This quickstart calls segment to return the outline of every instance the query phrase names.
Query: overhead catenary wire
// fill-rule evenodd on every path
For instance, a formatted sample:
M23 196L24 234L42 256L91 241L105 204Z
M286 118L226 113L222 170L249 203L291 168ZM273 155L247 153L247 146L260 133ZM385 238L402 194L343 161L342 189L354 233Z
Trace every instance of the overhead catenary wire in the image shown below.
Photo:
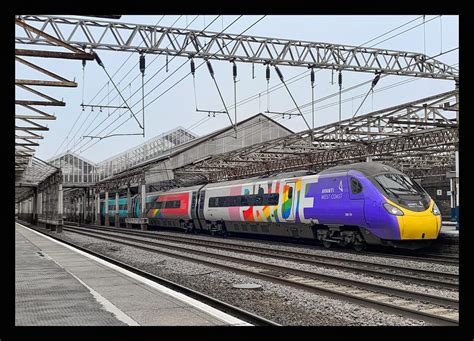
M380 78L380 73L377 73L371 84L371 86L369 90L362 101L355 113L353 114L352 118L354 118L357 114L370 92L373 94L373 90L375 86L378 82Z
M375 37L370 40L360 44L354 48L361 47L374 41L382 37L414 22L424 17L421 15L409 21ZM258 99L259 103L259 112L261 112L261 92L246 98L238 102L238 105L242 105ZM368 47L373 47L381 43L392 39L400 35L408 32L421 25L422 24L417 25L409 28L400 33L391 36L382 41L375 43ZM300 80L304 79L307 71L303 71L303 72L288 79L287 85ZM280 89L285 86L282 84L278 84L272 87L271 87L269 93ZM254 70L254 63L252 63L252 79L256 78L255 77ZM334 74L332 71L332 78ZM321 71L320 69L315 72ZM332 84L334 83L332 79ZM288 81L293 80L290 82Z
M278 66L274 65L275 70L277 73L281 81L284 85L287 91L296 107L304 121L309 130L311 128L306 120L294 98L291 92L286 84L284 80L284 78Z
M233 68L232 66L233 74L234 92L234 117L235 127L237 124L237 85L236 87L237 81L237 66L234 60L233 63ZM237 139L237 131L235 128L235 136Z
M374 90L374 93L382 92L383 91L409 83L421 80L421 78L410 78L410 79L399 81L380 88L378 90ZM339 101L338 100L315 108L317 110L321 110L338 105ZM359 98L366 96L366 92L346 99L341 102L345 103L353 100ZM307 114L311 113L311 109L302 112L305 114ZM338 94L336 93L332 95L334 96L327 96L329 97L333 97ZM317 100L316 99L315 104L321 101ZM329 98L325 98L322 102L328 99ZM452 65L453 66L457 65L457 63Z
M423 39L424 53L426 56L426 28L425 15L423 15Z
M395 28L372 39L367 42L361 44L360 46L364 45L377 39L397 29L407 25L414 21L419 19L421 16L419 17L414 19ZM273 89L276 87L276 89L280 89L284 86L277 85L277 86L271 88ZM240 104L249 102L245 99L241 101L238 103ZM257 95L255 95L254 99L260 98L260 93ZM254 69L254 63L252 63L252 72ZM396 36L393 36L389 38L384 41L391 39ZM254 73L253 71L252 74L252 78L255 78ZM197 16L196 16L191 23L195 20L196 20ZM155 58L150 65L156 60L156 56ZM130 73L133 68L128 72ZM403 32L407 32L409 30L407 30ZM411 30L412 28L408 29ZM317 72L320 71L319 69ZM302 74L305 73L304 71ZM249 101L251 100L250 98Z
M126 100L123 96L121 92L113 80L110 76L105 67L105 66L99 57L97 53L94 52L94 56L97 62L103 69L108 77L110 81L114 86L117 91L127 107L128 107L128 109L131 113L137 122L141 129L143 129L143 127L137 118L135 114L132 110L132 109L128 104Z
M315 79L315 75L314 70L315 69L311 68L310 79L312 91L312 127L310 128L314 129L314 119L315 121L314 112L314 93Z
M104 84L104 85L89 102L93 102L96 97L101 93L103 89L107 86L107 94L99 102L99 104L103 102L106 97L109 101L109 95L110 93L108 87L109 81ZM125 61L121 63L119 67L112 76L113 77L122 69L134 53L135 52L131 52ZM69 141L73 142L75 137L81 130L81 129L90 117L91 111L81 125L76 131L75 136ZM138 63L137 63L118 81L119 85L124 79L126 77L133 71ZM97 114L92 121L87 127L83 133L78 136L86 134L85 132L97 118ZM165 16L164 14L153 27L158 26ZM172 23L171 27L173 27L176 23L182 16L181 16ZM68 134L71 132L74 127L80 116L79 117L71 128ZM118 97L118 94L111 100L112 101ZM150 65L152 64L155 59L159 56L157 55ZM133 82L138 76L131 81ZM139 46L144 42L142 41ZM196 17L193 21L198 17Z
M404 80L390 85L379 89L373 92L378 92L387 90L392 88L398 86L414 81L421 80L421 78L411 78L413 79ZM346 89L341 92L347 92L353 90L358 87L362 86L371 82L375 82L372 80L370 81L366 81ZM330 103L326 105L315 108L317 109L325 109L332 106L340 104L338 100L337 102ZM332 94L318 100L314 102L315 103L324 101L332 97L337 96L338 92ZM428 60L453 51L459 49L457 47L438 55L436 55L431 57L426 60ZM342 102L346 102L355 98L359 98L364 96L364 94L347 99ZM305 105L299 107L301 108L313 103L313 101ZM305 115L313 111L311 110L308 111L304 112ZM458 63L454 63L456 64L449 65L454 68ZM286 111L289 112L293 111L297 109L295 109ZM382 78L388 75L383 75Z
M139 58L140 67L140 71L142 74L142 112L143 132L143 137L145 137L145 118L144 99L144 85L145 65L145 55L143 54L141 54Z
M168 79L182 67L185 63L184 63L177 69L168 76L161 82L147 93L144 97L146 97L151 93L161 84ZM102 132L112 124L117 121L117 119L121 117L123 115L121 115L103 129L100 133ZM164 66L158 70L145 84L147 84L149 80L158 74L165 66ZM219 15L211 21L206 28L213 24L219 17ZM178 54L173 56L173 58L171 58L170 62L175 58L179 55ZM131 106L133 107L140 102L136 102ZM116 128L120 127L124 123L128 121L128 118L127 120L117 127ZM97 129L105 120L99 124L96 128ZM228 27L232 25L236 20L233 21ZM202 45L201 49L205 47L207 45ZM132 96L136 94L139 90L137 90ZM91 140L87 141L86 142L87 145L90 141ZM151 104L150 103L145 106L146 109L146 107ZM116 110L112 113L112 114L116 112ZM82 147L84 146L83 144Z
M164 95L182 81L188 76L191 74L187 73L186 75L181 78L176 82L161 93L147 104L145 107L147 107L152 104L159 98ZM237 37L243 34L262 20L267 16L265 15L264 15L254 23L248 27L242 32L237 36ZM234 24L237 20L241 18L243 16L239 16L239 17L229 24L224 30L224 31ZM146 95L146 96L156 89L156 87L163 83L167 79L171 76L174 74L172 74L166 78L160 83L151 91ZM129 120L127 120L123 122L112 131L114 131L120 127L122 125L128 121ZM180 68L186 64L186 62L179 67L174 71L177 72ZM195 68L197 69L202 66L205 62L204 62L199 65ZM223 48L228 44L223 44L225 45L221 48ZM222 35L223 32L218 33ZM88 149L93 146L91 146L86 149ZM201 49L205 46L207 45L204 45ZM217 18L213 20L215 21ZM216 51L214 55L217 53Z
M68 140L69 135L73 130L80 118L83 110L81 110L77 118L71 127L68 133L61 143L58 147L54 154L56 156L58 152L63 145L66 140ZM126 60L122 62L112 76L113 77L121 70L131 57L134 53L133 52L129 54L129 55L126 59ZM103 91L107 85L107 99L109 94L108 87L108 82L109 84L108 80L102 87L95 95L90 101L91 102ZM161 17L155 25L155 27L162 21L165 16L166 15L162 15ZM101 103L105 98L104 96L104 99L99 102ZM82 100L82 104L84 104L83 102Z
M356 48L360 47L364 45L372 42L384 36L397 30L398 29L408 25L415 21L419 20L424 16L420 15L414 19L408 21L386 32L379 35L374 38L363 43L358 45ZM256 94L243 99L236 103L238 106L243 105L258 99L259 103L259 112L261 112L261 97L262 93L260 92ZM303 71L303 72L288 79L287 84L291 84L297 81L304 79L307 71ZM284 84L276 84L275 86L271 87L269 93L283 88ZM255 63L252 62L252 79L255 79ZM398 35L394 35L394 36L387 38L384 42L388 40L392 39ZM402 32L405 33L418 26L416 26ZM380 43L376 43L370 47L372 48ZM206 122L210 118L204 118ZM202 122L202 119L197 122L196 123ZM318 72L322 70L315 70ZM314 99L310 102L313 103ZM233 105L229 108L232 109Z
M421 78L412 78L400 81L386 86L378 89L373 92L380 92L384 91L412 82L421 80ZM339 100L319 107L315 109L325 109L339 104ZM272 118L273 120L283 122L281 115L275 113ZM347 99L342 102L347 102L352 100L356 98L361 98L366 94L361 94ZM250 130L250 128L254 127L260 124L260 122L257 122L245 127ZM227 137L228 135L223 136L214 138L216 140ZM284 119L284 121L288 121L290 119L288 118ZM304 113L310 113L311 111L309 110ZM458 63L451 65L453 66L457 65ZM258 130L256 133L260 133ZM245 137L249 137L246 134Z
M344 93L365 85L370 83L374 80L369 80L357 84L341 91ZM429 57L424 60L427 60L432 59L459 49L459 47L456 47L434 56ZM325 100L338 95L339 93L340 92L335 92L322 98L316 101L317 103L321 100ZM305 108L311 105L311 102L309 102L305 104L300 106L300 108ZM293 108L286 111L285 112L285 113L289 113L293 112L297 109ZM389 74L383 74L379 77L382 78L389 76ZM453 67L455 70L454 66L450 66ZM420 78L415 78L418 79L422 79Z
M396 30L411 23L412 22L417 20L421 18L423 16L418 17L392 29L387 32L380 35L379 36L372 39L367 42L361 44L360 46L367 44ZM238 104L241 105L247 103L251 100L253 100L250 98L249 98L241 100ZM260 93L255 95L254 95L253 99L255 100L259 98L260 98ZM418 26L417 24L417 26L410 28L409 29L402 32L400 34L404 33ZM164 16L161 17L161 18L155 26L156 26L160 23ZM131 57L131 53L126 61L121 65L123 66L127 60ZM384 41L391 39L397 35L393 35L395 36L390 37ZM283 86L281 86L277 85L276 88L279 89ZM74 128L75 124L71 127L70 132ZM58 151L64 142L65 141L63 141L61 145L58 147ZM254 73L252 73L252 78L255 78ZM116 71L114 75L119 71L121 67ZM132 68L127 74L127 75L131 72ZM78 121L79 117L76 119L76 123ZM254 66L252 62L252 70ZM94 98L99 94L98 92ZM196 17L193 21L198 17L196 15ZM105 87L102 87L101 91ZM271 87L274 88L276 87ZM97 117L96 115L95 118ZM71 141L73 140L72 138Z
M235 132L237 133L235 124L232 120L229 113L222 95L217 83L217 82L214 76L214 72L211 64L209 60L207 60L206 63L208 67L209 72L213 80L219 94L221 100L225 109L225 111L228 117L231 124L234 128Z
M107 122L108 117L107 117L100 122L93 130L88 132L89 133L85 133L96 119L99 116L95 116L93 120L91 122L86 128L82 135L87 135L92 134L94 130L101 126L106 120ZM151 77L143 84L145 85L164 68L166 66L163 66ZM133 70L134 70L138 63L133 66L125 76L123 76L119 83ZM173 23L171 27L173 27L176 23L182 16L182 15L176 19ZM154 59L150 62L149 66L157 59L159 55L156 55ZM139 74L134 77L131 82L132 82L137 79L140 75L141 74ZM192 20L189 24L190 25L196 20L199 15ZM112 115L118 110L116 109L110 114ZM112 101L119 96L117 94L112 100ZM136 91L135 92L132 96L136 94L140 89ZM170 43L169 43L166 48L170 45L172 44ZM131 98L130 96L129 99Z
M105 118L95 127L96 128L88 133L85 133L96 119L99 116L95 116L94 118L86 128L83 134L92 134L93 131L99 127L106 121L108 120L108 117ZM156 73L143 84L145 85L160 71L164 68L164 66ZM179 17L174 21L171 27L173 27L176 23L182 16ZM159 55L156 55L149 65L153 64L153 62L157 59ZM134 77L130 83L132 82L138 78L140 74L139 74ZM127 75L135 68L138 63L130 69L130 70L127 74ZM129 99L139 91L138 89L133 95L129 96L128 100ZM116 108L109 116L114 114L117 110ZM124 79L126 75L119 81L119 84ZM112 101L119 96L117 94L112 100ZM190 23L191 25L193 21L197 18L197 17ZM170 44L171 46L171 43L167 45L167 48Z
M339 93L339 127L341 124L341 118L342 106L341 102L342 92L342 73L340 69L338 77ZM340 126L339 129L339 141L340 143L342 133L340 129L342 128Z
M180 68L184 65L183 63L180 67L168 76L160 83L147 93L144 97L148 96L151 93L161 84L169 78L175 73L176 73L178 69ZM107 126L99 132L99 134L101 133L109 127L119 119L122 115L118 115L120 116L118 117ZM119 128L121 126L129 120L127 119L114 129L112 132ZM209 22L209 26L217 20L219 16L217 16L210 24ZM164 67L161 67L155 74L155 75L161 71ZM171 61L178 56L176 54L171 60ZM132 107L139 103L140 102L136 102L136 103L132 105ZM132 96L136 93L138 92L136 91ZM146 104L145 108L148 106ZM85 143L88 144L89 141ZM85 145L81 146L84 147Z

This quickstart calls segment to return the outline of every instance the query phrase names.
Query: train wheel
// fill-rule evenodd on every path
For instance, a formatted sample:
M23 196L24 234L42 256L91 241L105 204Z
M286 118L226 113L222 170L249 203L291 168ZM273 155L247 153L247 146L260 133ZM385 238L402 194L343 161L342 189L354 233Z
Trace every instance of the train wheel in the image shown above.
M365 249L366 247L366 245L361 243L356 243L354 244L353 245L353 249L358 252L359 252Z
M322 242L324 247L328 249L332 247L332 243L328 241L324 240Z

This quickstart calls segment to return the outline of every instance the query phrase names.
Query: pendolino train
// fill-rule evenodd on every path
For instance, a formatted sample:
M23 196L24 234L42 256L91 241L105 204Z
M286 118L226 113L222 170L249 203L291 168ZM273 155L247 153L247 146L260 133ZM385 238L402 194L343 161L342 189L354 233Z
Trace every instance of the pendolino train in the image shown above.
M149 226L175 227L190 231L208 231L212 233L239 233L293 237L319 240L328 248L334 245L351 246L359 251L369 244L413 249L428 246L438 235L441 225L441 216L438 207L422 187L398 170L375 161L333 167L316 174L289 177L284 175L264 178L254 178L175 189L164 192L146 193L146 214ZM139 194L131 198L131 217L140 217L141 207L141 198ZM122 224L128 215L127 197L119 197L119 216ZM115 213L115 200L111 198L108 202L109 221L113 224ZM101 215L104 222L105 207L101 200Z

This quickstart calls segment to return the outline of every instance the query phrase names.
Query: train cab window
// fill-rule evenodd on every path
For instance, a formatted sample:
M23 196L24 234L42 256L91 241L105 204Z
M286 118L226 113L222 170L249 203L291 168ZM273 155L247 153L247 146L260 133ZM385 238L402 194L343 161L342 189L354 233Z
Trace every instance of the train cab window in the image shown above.
M288 191L288 199L292 199L293 193L293 187L290 187Z
M351 178L350 183L351 190L353 194L357 194L361 193L363 188L362 189L362 184L356 179L355 178Z

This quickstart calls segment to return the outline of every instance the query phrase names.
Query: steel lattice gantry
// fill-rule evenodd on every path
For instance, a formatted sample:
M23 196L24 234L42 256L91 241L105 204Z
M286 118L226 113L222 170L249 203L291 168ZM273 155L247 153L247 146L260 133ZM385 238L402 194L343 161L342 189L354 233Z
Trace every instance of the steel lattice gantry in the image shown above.
M373 112L362 116L323 126L315 129L301 132L212 157L199 163L187 166L174 171L180 177L193 176L197 174L206 175L210 182L268 174L298 169L321 169L338 163L370 160L390 163L410 174L418 174L423 170L423 166L431 165L438 172L454 169L454 153L459 144L457 91L450 91L415 101Z
M457 71L448 65L419 53L351 46L337 44L240 35L147 25L120 23L102 20L72 18L53 16L22 15L17 17L40 30L76 47L116 51L141 52L220 60L251 63L307 67L365 72L377 72L389 74L444 79L456 79L458 75ZM16 37L16 43L25 44L50 45L51 41L25 29L24 35Z

